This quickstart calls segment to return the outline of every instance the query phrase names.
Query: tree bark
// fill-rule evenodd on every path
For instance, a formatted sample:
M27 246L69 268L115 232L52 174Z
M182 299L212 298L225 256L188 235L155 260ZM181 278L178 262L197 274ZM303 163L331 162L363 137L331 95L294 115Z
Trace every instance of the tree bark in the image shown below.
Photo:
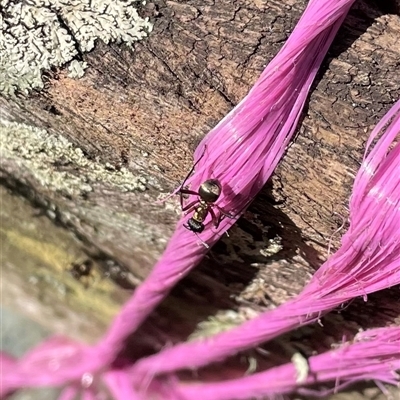
M161 1L150 3L140 11L156 24L149 38L132 46L98 43L93 51L82 56L89 66L84 77L78 80L69 78L63 69L50 72L45 90L15 99L0 97L2 119L45 129L48 135L61 135L82 150L78 159L69 152L52 154L50 148L30 153L39 160L27 162L21 146L3 159L0 167L2 182L16 193L22 193L54 220L79 236L88 255L123 287L133 287L143 280L161 254L179 216L179 204L175 198L164 204L156 202L178 186L192 165L193 150L204 135L245 96L266 65L278 51L289 35L306 5L305 1L246 0L217 2L192 0L183 2ZM281 303L297 293L327 256L328 242L336 248L345 229L331 237L348 217L347 206L354 178L363 156L365 142L374 125L400 96L398 31L400 27L398 15L388 14L366 1L357 1L340 31L323 65L310 95L298 133L272 179L231 233L216 246L201 266L184 280L162 307L185 321L184 326L171 328L171 336L181 339L199 322L211 314L232 309L243 317L244 310L257 312ZM387 303L390 296L400 297L396 292L388 291L371 297L367 304L357 301L342 313L324 319L325 328L306 329L285 339L306 353L328 349L331 343L340 342L344 333L350 338L359 329L396 322L400 314L400 307ZM16 128L15 138L28 136L26 128ZM64 187L60 182L63 173L69 176ZM71 176L80 177L71 190ZM43 162L47 163L44 176L34 169L43 169ZM360 399L372 396L359 389ZM44 162L39 154L50 153ZM191 304L182 310L176 304ZM10 260L17 268L19 260Z

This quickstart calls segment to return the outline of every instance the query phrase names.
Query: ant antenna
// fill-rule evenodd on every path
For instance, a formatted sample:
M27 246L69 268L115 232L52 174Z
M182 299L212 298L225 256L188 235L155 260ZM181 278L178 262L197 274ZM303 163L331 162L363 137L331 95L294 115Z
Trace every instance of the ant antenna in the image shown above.
M161 199L156 201L155 203L162 203L164 202L178 193L183 189L186 182L190 176L193 172L195 168L204 155L207 147L207 146L205 143L203 151L200 157L194 164L182 183L179 189L176 190L165 197L164 197Z
M182 189L183 189L186 182L193 172L194 172L195 168L203 157L205 153L207 146L208 145L204 145L204 148L202 153L198 160L196 161L192 167L182 183L181 188Z

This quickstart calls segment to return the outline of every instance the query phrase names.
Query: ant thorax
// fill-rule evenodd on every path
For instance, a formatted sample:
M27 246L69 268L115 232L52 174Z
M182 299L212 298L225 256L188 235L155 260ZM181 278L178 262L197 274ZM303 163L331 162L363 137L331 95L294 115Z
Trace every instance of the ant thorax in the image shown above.
M193 216L192 218L196 221L201 222L203 222L207 216L208 214L208 207L207 203L202 200L200 200L199 205L194 211Z

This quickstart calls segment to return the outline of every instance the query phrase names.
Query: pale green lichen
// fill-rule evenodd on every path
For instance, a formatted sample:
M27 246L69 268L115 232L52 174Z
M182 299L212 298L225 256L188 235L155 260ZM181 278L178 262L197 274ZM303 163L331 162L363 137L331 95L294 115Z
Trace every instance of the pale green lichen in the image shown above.
M132 0L29 0L23 2L14 0L0 0L0 94L11 95L18 91L26 93L33 89L43 89L42 72L51 68L62 66L71 61L80 53L84 53L93 49L95 42L99 39L107 43L113 42L130 44L147 36L152 29L152 25L147 18L140 17L135 6L142 6L142 1Z
M28 170L41 185L70 196L83 195L93 191L93 186L97 183L105 183L115 187L119 190L125 192L146 190L146 178L135 176L125 168L116 170L111 167L88 159L80 148L76 147L64 137L49 134L47 131L34 127L0 119L0 160L10 159L22 169Z

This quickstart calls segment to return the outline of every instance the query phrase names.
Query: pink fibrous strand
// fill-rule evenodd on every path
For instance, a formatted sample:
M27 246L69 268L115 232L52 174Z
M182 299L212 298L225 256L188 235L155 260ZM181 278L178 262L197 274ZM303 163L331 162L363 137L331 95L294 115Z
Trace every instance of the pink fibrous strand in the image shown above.
M206 400L244 400L266 396L281 395L297 392L299 394L307 396L325 396L356 382L368 380L378 380L382 382L395 385L399 383L399 375L395 372L400 370L400 326L374 329L357 334L352 342L342 344L336 349L304 360L306 367L290 363L245 377L213 383L184 383L176 384L168 381L169 390L171 397L166 396L165 399ZM333 389L308 389L307 386L326 383L335 382ZM298 377L304 375L300 383Z
M139 361L134 370L136 377L144 375L152 376L185 368L197 368L225 358L238 352L258 345L290 330L318 320L323 314L358 296L363 296L399 284L400 278L400 144L396 144L389 152L390 146L400 131L400 101L398 101L372 132L368 145L387 127L384 134L374 147L365 157L359 172L356 177L350 205L350 226L348 231L343 237L340 249L324 263L301 293L295 298L273 310L262 314L238 327L210 338L189 343L181 344Z

